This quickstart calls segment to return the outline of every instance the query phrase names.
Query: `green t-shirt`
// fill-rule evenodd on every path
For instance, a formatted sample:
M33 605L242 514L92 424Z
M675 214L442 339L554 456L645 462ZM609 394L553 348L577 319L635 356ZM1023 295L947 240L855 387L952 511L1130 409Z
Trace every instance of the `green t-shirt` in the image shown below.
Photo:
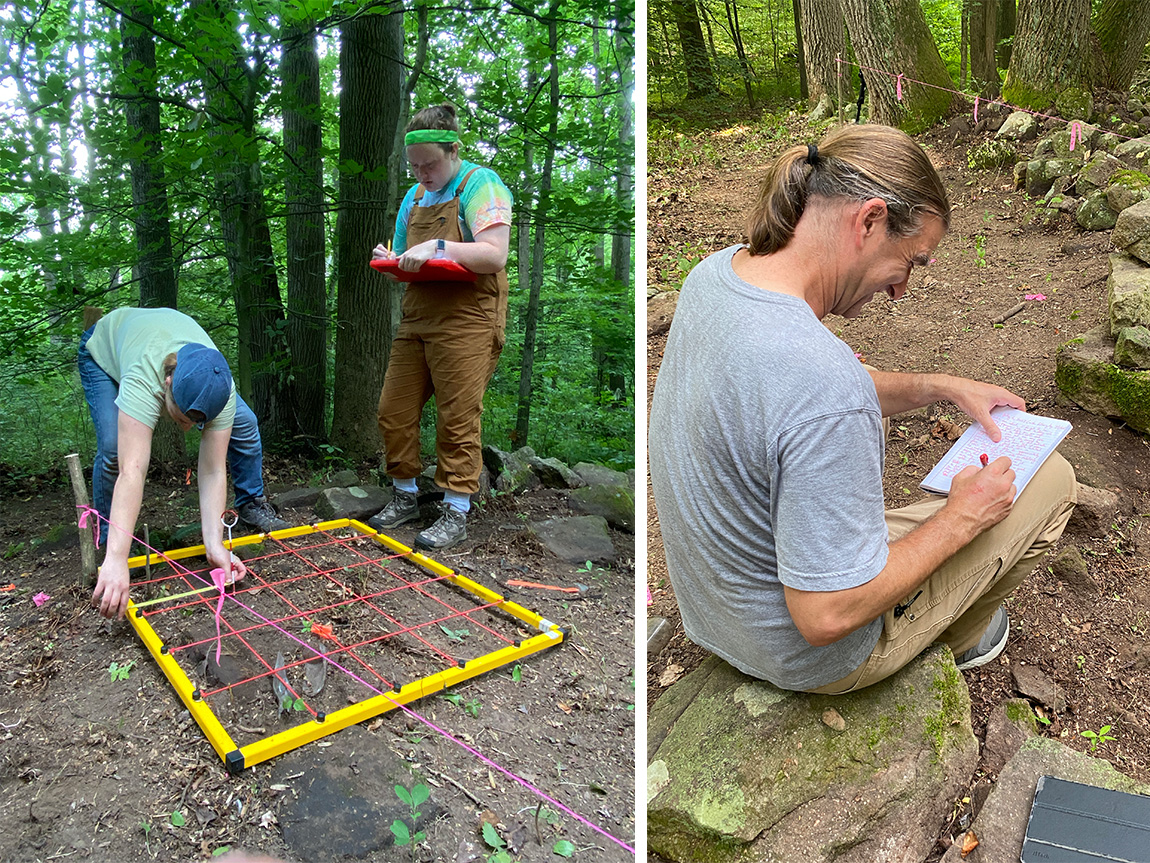
M198 343L212 348L216 347L205 331L191 318L175 310L166 308L153 309L121 308L111 312L98 321L86 346L94 361L120 385L115 404L127 415L154 429L164 411L163 366L165 358L187 344ZM220 414L205 425L205 429L220 430L232 428L236 409L236 395L234 381L229 399Z

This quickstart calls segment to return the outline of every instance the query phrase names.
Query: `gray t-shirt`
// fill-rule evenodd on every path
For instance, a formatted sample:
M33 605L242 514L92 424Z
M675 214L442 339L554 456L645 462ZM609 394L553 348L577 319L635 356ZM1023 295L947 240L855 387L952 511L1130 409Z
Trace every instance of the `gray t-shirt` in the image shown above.
M787 689L812 689L845 677L868 657L881 632L882 618L825 647L812 647L796 629L786 607L783 586L810 591L842 590L865 584L883 570L888 554L882 485L884 446L880 406L872 379L847 345L833 335L800 298L753 287L735 274L730 263L738 246L710 255L690 273L683 285L653 396L649 425L650 471L669 572L688 637L743 671Z

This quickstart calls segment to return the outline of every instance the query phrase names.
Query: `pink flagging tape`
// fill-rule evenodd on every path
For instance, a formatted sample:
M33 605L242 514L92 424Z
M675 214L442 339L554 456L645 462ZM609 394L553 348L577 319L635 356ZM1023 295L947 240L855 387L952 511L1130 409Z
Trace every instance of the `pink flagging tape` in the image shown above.
M371 691L388 699L397 707L442 736L449 740L541 799L613 842L633 855L637 853L635 848L596 825L586 818L544 792L509 769L504 767L408 707L391 699L382 691L329 656L326 661ZM221 609L224 597L319 657L325 655L312 645L240 601L234 594L225 594L221 588L219 609ZM177 570L208 585L207 580L163 553L133 536L136 541ZM124 533L130 533L101 515L91 507L81 507L81 528L89 515L93 515ZM223 573L220 569L222 581Z
M838 75L842 77L842 69L844 65L883 75L895 80L896 90L901 102L902 81L953 94L965 98L970 98L967 93L911 78L903 73L897 73L853 61L843 61L840 55L836 55L836 60ZM995 105L1007 108L1013 111L1025 112L1033 116L1067 123L1071 126L1078 124L1077 142L1082 143L1082 124L1078 121L1068 121L1064 118L1019 106L998 99L984 100L975 95L974 100L974 118L977 123L979 106ZM1115 132L1108 132L1118 138L1126 140L1135 140L1132 137ZM1074 130L1070 129L1072 136L1070 150L1074 147Z

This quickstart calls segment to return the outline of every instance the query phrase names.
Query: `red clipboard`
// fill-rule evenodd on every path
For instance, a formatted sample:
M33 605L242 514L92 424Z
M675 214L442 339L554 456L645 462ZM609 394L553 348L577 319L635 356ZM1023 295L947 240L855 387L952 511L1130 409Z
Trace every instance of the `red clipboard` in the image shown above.
M475 283L478 275L458 263L447 259L431 259L424 263L418 271L406 271L399 268L397 259L373 259L369 264L376 270L393 275L400 281L407 282L442 281L465 282Z

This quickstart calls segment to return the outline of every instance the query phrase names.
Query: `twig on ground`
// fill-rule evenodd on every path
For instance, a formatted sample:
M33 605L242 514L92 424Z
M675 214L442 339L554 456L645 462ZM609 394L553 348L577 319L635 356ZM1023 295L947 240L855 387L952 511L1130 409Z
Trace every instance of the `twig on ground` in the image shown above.
M1009 309L1005 312L990 319L992 324L1000 324L1021 311L1025 308L1025 302L1019 302L1018 304Z

